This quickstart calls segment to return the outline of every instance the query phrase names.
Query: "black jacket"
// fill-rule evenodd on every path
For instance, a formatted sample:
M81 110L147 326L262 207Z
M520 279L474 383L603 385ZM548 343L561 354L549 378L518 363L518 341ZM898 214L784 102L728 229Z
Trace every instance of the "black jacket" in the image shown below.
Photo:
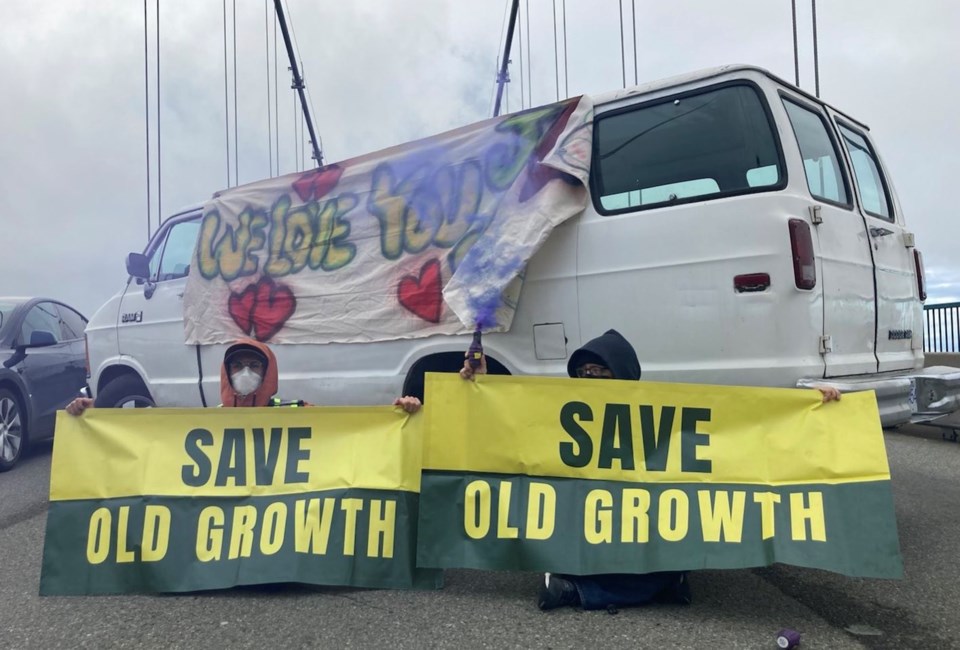
M577 368L585 363L597 363L605 366L612 371L616 379L631 380L639 380L641 376L641 367L635 351L631 344L616 330L610 329L600 336L589 341L571 355L568 364L568 373L570 377L575 377Z

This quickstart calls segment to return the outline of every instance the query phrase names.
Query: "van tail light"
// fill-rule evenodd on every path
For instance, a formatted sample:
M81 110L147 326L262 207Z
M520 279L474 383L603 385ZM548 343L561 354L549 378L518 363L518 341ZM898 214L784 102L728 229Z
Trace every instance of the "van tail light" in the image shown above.
M922 253L915 248L913 252L915 265L919 299L925 302L927 295L925 284L925 277Z
M814 253L810 227L807 222L801 219L790 219L788 223L790 236L795 282L797 288L806 290L813 289L816 285L816 273Z
M85 367L86 377L88 380L91 376L90 360L89 353L89 348L88 339L86 334L84 334L85 358Z

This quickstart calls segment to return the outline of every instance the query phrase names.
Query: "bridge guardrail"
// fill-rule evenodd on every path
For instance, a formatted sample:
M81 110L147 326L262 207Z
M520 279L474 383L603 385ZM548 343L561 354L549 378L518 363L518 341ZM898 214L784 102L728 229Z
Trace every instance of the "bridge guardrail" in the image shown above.
M940 353L945 352L960 352L960 302L931 304L924 306L924 352Z

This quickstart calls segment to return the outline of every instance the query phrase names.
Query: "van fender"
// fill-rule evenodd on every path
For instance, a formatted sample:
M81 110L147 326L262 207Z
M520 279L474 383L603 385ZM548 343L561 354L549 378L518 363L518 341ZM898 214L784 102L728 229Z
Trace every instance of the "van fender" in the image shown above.
M135 358L124 355L119 355L104 360L94 375L96 379L95 385L90 386L94 391L94 397L100 394L105 386L119 377L124 376L131 376L136 378L149 392L150 386L146 373L141 365Z

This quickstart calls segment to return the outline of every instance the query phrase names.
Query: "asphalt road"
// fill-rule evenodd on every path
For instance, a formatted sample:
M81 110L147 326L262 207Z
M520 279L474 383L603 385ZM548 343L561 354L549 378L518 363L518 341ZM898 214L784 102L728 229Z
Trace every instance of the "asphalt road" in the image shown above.
M93 597L38 597L38 589L49 480L50 445L34 450L16 470L0 475L0 648L319 648L503 648L775 648L775 632L787 626L803 633L802 648L960 648L960 620L954 613L960 601L960 567L955 560L960 505L960 444L941 441L939 434L886 433L906 578L901 581L862 580L811 570L782 566L755 570L701 571L690 574L695 603L689 606L660 605L620 611L617 615L568 609L542 614L535 607L537 575L470 571L447 571L445 589L437 592L404 592L286 586L246 588L196 594Z

